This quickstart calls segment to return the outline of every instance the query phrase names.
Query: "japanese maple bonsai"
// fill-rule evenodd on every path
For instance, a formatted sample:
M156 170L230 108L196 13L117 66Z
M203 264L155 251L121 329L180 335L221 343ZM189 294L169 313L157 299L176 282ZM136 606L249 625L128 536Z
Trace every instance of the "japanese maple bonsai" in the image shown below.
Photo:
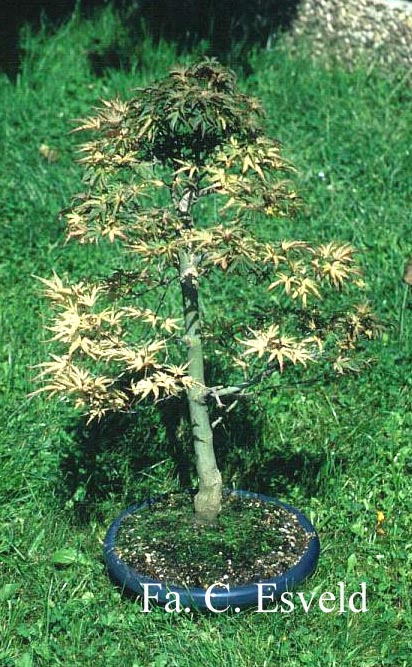
M138 90L130 101L108 100L76 129L93 133L93 139L83 145L84 192L75 196L72 206L64 212L69 238L84 243L106 242L124 245L124 264L104 279L67 284L55 274L52 279L42 279L56 312L51 328L64 353L43 364L42 377L48 377L43 389L71 398L93 418L101 419L109 411L130 412L142 409L149 398L160 402L179 395L187 395L199 487L194 499L195 517L201 523L213 522L221 510L222 479L215 457L210 412L212 402L224 413L234 400L249 396L256 386L283 372L284 365L303 365L323 359L338 373L351 364L350 353L359 337L372 335L373 319L367 307L362 305L324 315L321 309L327 288L350 295L354 287L363 289L350 245L331 242L317 246L301 240L278 240L275 221L294 212L299 199L286 176L295 170L281 154L279 143L264 134L264 114L258 101L238 91L235 74L210 58L186 68L176 70L150 87ZM216 344L222 343L228 360L233 359L233 380L227 385L208 385L204 365L203 312L199 305L199 291L218 271L226 282L235 274L250 277L260 294L267 293L268 307L253 327L246 302L244 327L228 340L229 328ZM174 303L177 312L161 313L166 302L160 298L158 308L148 308L157 289L160 293L180 281L181 303ZM259 220L265 230L272 219L271 239L259 237ZM204 204L213 200L214 209Z

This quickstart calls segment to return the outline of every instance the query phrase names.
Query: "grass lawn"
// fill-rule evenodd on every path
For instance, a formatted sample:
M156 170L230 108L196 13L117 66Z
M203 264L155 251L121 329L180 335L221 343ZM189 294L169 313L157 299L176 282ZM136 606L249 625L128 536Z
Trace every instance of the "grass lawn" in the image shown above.
M49 313L33 275L49 277L53 269L74 278L98 276L117 265L116 249L107 245L84 247L64 243L64 231L57 214L80 188L80 170L74 161L77 137L70 134L71 120L87 114L100 98L130 95L132 89L166 73L179 59L187 61L196 56L177 56L172 46L162 42L156 49L143 35L127 69L93 73L91 53L97 34L109 45L124 38L124 29L109 6L96 20L74 18L55 33L23 34L24 57L17 81L0 78L1 131L0 192L0 376L1 410L0 457L0 665L6 667L112 667L193 667L200 664L234 667L350 667L410 667L412 651L412 522L409 503L411 491L412 292L401 281L404 263L412 253L411 186L412 90L406 77L383 78L375 71L326 69L302 56L293 58L281 49L251 54L251 73L241 87L263 100L271 133L282 141L285 153L298 167L297 183L306 205L294 221L281 220L271 232L276 237L347 241L359 248L370 300L386 328L382 339L368 346L373 363L361 375L314 379L313 383L295 385L292 374L283 391L265 393L235 417L232 429L217 433L217 449L227 485L271 494L304 510L318 528L323 548L318 570L302 589L308 597L328 590L338 595L338 583L343 581L348 596L366 582L368 612L323 613L314 605L307 614L298 603L293 613L169 614L159 609L143 614L141 606L120 595L107 579L100 552L107 525L126 505L147 494L177 489L178 454L168 446L164 415L153 408L138 418L111 419L92 428L66 403L26 397L33 388L34 365L45 360L48 346L44 326ZM227 287L212 307L235 316L242 304ZM191 454L186 430L181 433L183 452ZM377 527L377 511L385 513L384 522ZM194 481L192 467L183 472Z

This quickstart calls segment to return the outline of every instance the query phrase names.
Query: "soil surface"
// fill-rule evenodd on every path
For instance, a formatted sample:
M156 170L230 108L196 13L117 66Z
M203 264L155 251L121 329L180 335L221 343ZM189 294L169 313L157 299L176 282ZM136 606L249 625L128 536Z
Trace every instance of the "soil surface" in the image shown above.
M213 584L234 586L268 580L282 574L298 562L307 549L312 536L303 529L295 515L274 504L254 498L245 498L229 493L223 498L222 511L214 525L202 525L194 522L193 498L190 493L172 494L150 503L149 507L138 511L123 520L116 539L116 551L122 560L142 574L157 580L184 587L206 588Z

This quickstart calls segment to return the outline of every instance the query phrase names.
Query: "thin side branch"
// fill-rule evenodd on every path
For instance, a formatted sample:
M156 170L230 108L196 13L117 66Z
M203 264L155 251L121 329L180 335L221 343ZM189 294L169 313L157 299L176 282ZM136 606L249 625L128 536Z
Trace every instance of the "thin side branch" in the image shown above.
M279 370L277 364L272 364L265 369L253 378L237 385L230 385L225 387L220 385L206 389L205 398L211 397L215 399L219 407L224 407L220 399L228 396L245 397L250 395L247 391L249 388L261 382L266 377L272 374L275 370Z

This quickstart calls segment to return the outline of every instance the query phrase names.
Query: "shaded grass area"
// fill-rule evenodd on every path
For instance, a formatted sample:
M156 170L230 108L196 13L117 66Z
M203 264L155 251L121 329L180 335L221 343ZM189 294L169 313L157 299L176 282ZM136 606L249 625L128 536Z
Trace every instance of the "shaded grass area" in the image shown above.
M0 561L0 662L7 667L71 665L188 666L204 663L241 667L250 665L400 667L409 665L411 645L411 520L409 507L411 463L411 351L412 298L401 281L404 262L411 253L410 190L411 89L408 81L399 77L389 81L374 72L326 70L303 58L292 58L280 48L251 56L252 76L240 82L245 89L264 100L270 128L298 168L297 183L307 204L294 222L278 221L266 232L281 237L349 241L359 248L372 304L387 327L383 339L369 346L374 363L359 377L323 378L296 385L293 374L286 377L288 387L262 392L257 399L232 411L233 421L216 429L217 448L227 485L273 494L305 511L319 530L323 551L317 573L304 587L305 591L335 591L340 580L351 593L366 581L369 611L365 614L323 614L316 607L307 614L299 607L292 614L178 615L155 610L146 615L108 583L101 558L101 543L108 523L125 505L146 495L178 489L178 470L186 484L194 482L184 408L175 405L174 422L152 407L135 417L109 420L90 430L68 404L26 397L32 389L33 365L45 360L48 334L43 327L49 315L32 274L48 277L53 269L75 278L97 276L117 266L119 254L115 247L66 245L57 213L81 187L70 120L84 115L101 98L131 94L131 89L165 73L180 60L171 46L161 42L155 49L146 37L139 45L139 54L129 71L108 69L103 77L94 76L88 53L96 34L110 42L120 27L110 8L94 21L74 19L54 34L25 34L25 60L16 84L0 79L2 155L0 185L2 242L0 248L0 390L1 394ZM241 317L244 303L226 282L218 294L213 286L211 316ZM70 566L56 567L52 556L65 548L75 554ZM50 162L38 149L45 143L59 158ZM385 522L377 532L377 510L385 512ZM404 303L403 330L399 327Z

